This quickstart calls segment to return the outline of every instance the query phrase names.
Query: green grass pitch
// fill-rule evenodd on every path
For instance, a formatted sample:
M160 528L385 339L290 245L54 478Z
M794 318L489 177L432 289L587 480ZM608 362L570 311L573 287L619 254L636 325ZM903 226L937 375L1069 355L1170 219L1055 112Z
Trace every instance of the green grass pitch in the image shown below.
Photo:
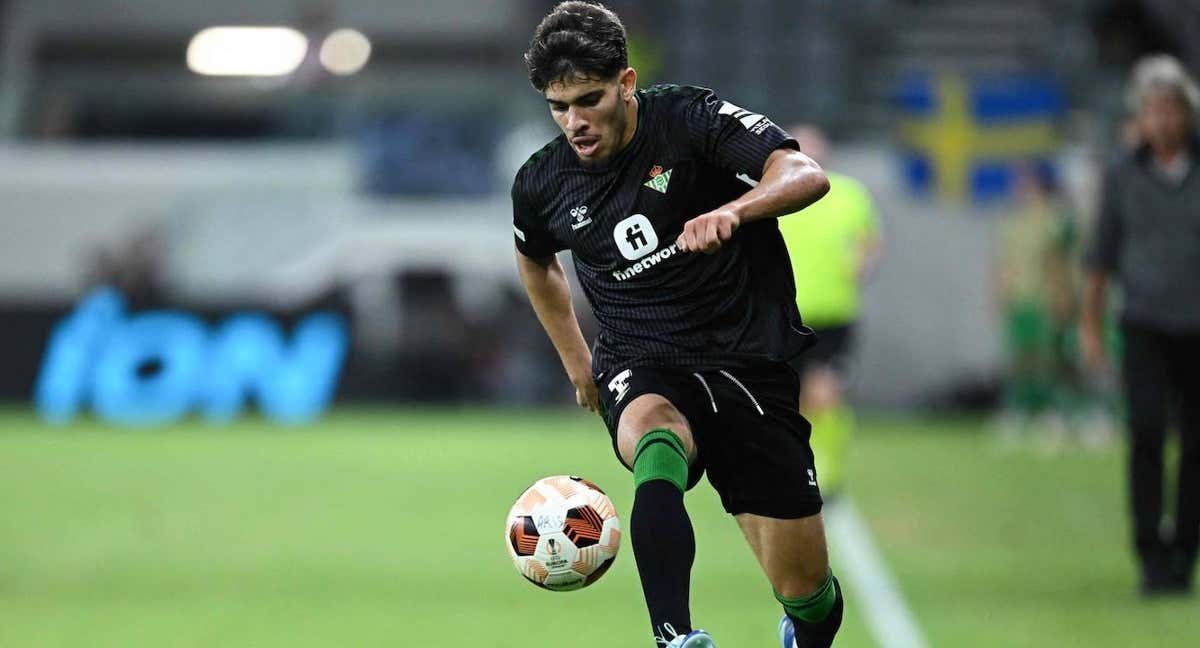
M602 485L625 515L631 502L630 477L615 463L599 420L572 411L470 410L339 411L312 428L282 429L251 421L218 429L196 422L156 431L114 429L90 423L48 429L23 410L0 411L0 646L302 647L329 646L620 648L648 646L648 626L628 545L607 577L588 590L565 594L546 593L524 582L511 566L502 543L504 517L513 500L535 477L577 473ZM1052 457L995 453L970 421L868 418L859 432L850 466L851 494L932 646L1194 646L1200 634L1200 600L1142 601L1134 595L1134 570L1126 548L1124 481L1119 450ZM693 592L693 615L726 648L773 648L778 609L736 527L704 482L687 497L699 540ZM873 646L851 588L840 647Z

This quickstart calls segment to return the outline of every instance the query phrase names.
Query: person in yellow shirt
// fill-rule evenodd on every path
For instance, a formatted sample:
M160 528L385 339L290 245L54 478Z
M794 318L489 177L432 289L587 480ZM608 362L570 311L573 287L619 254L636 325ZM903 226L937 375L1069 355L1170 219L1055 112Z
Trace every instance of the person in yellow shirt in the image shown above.
M860 313L861 285L882 255L882 238L871 195L863 184L853 178L827 170L831 189L824 198L793 217L779 219L779 226L789 251L795 279L798 308L806 324L818 333L817 345L791 363L801 377L800 409L813 425L811 442L823 494L834 497L843 487L845 455L854 424L853 414L845 400L844 379L847 358L852 346L856 322ZM814 126L802 125L789 129L803 151L824 167L829 144L822 132Z

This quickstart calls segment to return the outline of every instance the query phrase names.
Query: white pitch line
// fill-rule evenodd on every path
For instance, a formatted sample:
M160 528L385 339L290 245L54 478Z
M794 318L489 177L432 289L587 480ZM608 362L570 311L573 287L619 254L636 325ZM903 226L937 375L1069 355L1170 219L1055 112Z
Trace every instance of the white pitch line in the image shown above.
M914 617L905 602L873 542L869 531L853 503L844 498L824 510L824 519L838 575L850 584L848 589L856 607L863 612L871 633L881 648L927 648L927 643Z

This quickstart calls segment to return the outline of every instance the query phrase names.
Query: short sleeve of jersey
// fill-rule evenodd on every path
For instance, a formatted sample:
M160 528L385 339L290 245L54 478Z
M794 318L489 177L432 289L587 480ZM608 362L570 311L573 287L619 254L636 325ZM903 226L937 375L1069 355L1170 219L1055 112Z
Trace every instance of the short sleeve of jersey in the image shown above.
M764 164L772 152L780 148L799 149L797 142L767 117L718 98L712 91L706 89L694 96L684 109L684 120L691 145L701 158L718 167L736 174L745 174L755 181L760 180Z
M515 245L520 253L531 258L546 258L564 249L546 227L544 222L528 196L528 188L522 171L517 176L513 184L511 195L513 207L513 228Z

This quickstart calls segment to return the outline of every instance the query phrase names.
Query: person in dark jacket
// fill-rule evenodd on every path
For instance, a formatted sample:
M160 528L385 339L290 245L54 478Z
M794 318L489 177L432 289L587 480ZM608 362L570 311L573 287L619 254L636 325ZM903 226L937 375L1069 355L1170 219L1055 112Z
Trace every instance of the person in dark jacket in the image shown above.
M1200 148L1196 118L1200 105L1200 90L1177 59L1162 55L1144 58L1135 66L1126 100L1134 115L1142 144L1108 170L1097 227L1086 260L1088 272L1081 337L1086 364L1097 370L1106 363L1102 329L1107 283L1113 279L1122 290L1121 329L1124 343L1122 373L1128 409L1130 490L1134 542L1141 569L1141 591L1147 595L1190 592L1200 538L1200 167ZM1176 511L1164 525L1163 489L1164 439L1174 413L1181 445Z

